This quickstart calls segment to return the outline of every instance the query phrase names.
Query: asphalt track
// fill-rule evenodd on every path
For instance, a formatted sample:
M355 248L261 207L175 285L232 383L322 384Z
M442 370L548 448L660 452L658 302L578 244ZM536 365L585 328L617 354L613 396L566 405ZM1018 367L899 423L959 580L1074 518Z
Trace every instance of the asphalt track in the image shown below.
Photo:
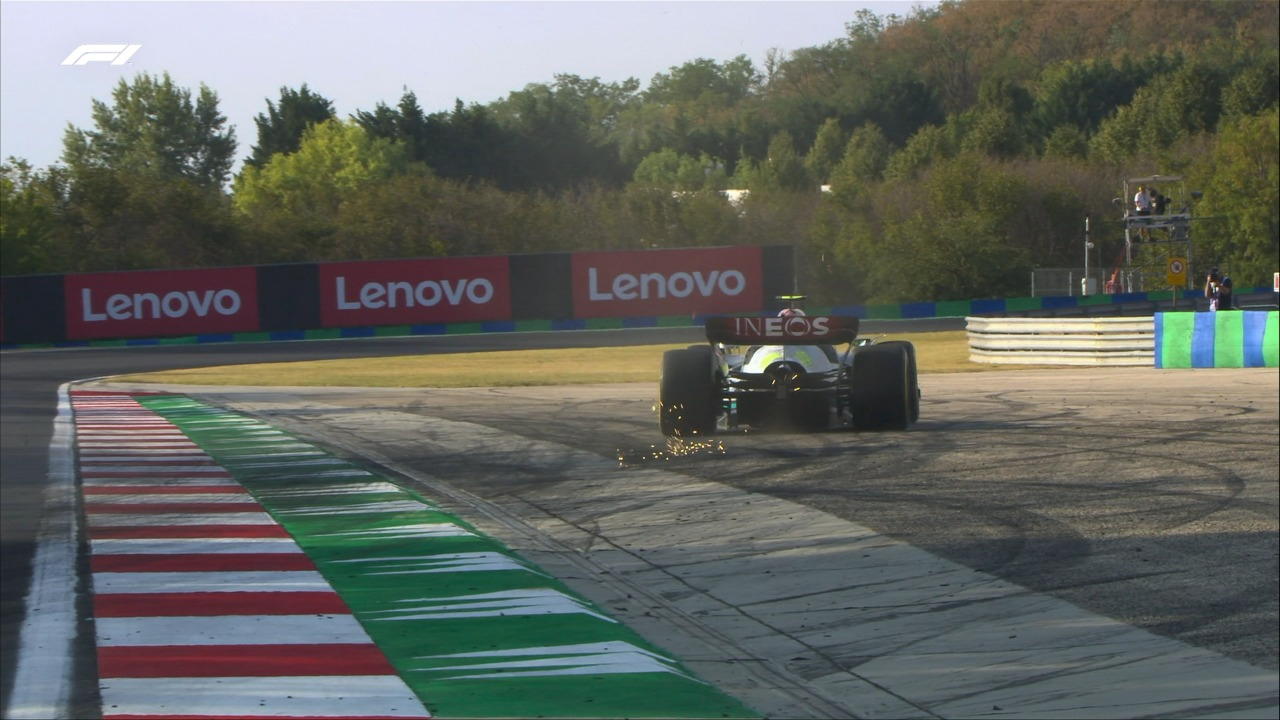
M470 391L225 391L200 393L347 452L379 461L457 505L465 515L592 597L719 684L775 717L919 716L1276 717L1278 377L1274 370L1160 371L1142 368L1020 371L923 377L922 423L907 434L724 435L716 446L675 455L666 452L655 432L653 388L636 386ZM53 387L73 378L147 369L324 356L475 349L457 338L423 347L392 343L370 348L278 346L18 353L4 355L4 691L9 697L15 636L41 501Z

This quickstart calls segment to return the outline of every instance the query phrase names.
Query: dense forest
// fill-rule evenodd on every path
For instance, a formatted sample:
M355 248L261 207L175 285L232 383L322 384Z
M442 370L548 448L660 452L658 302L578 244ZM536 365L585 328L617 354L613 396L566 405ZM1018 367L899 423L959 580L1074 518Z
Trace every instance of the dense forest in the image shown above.
M458 103L450 112L424 113L410 88L399 98L339 119L328 99L307 85L283 89L256 118L256 144L239 156L236 132L219 112L215 89L177 87L167 74L121 80L109 99L93 101L93 128L66 128L62 163L43 169L11 156L0 167L0 273L13 275L361 259L789 243L797 248L800 288L822 304L896 302L1026 295L1032 269L1080 265L1086 215L1100 264L1124 254L1119 197L1127 177L1180 174L1195 193L1193 274L1212 264L1226 268L1240 286L1268 285L1280 264L1280 5L1274 0L949 0L903 17L858 10L837 38L819 47L770 52L759 68L748 57L691 60L641 83L564 75L516 90L488 105Z

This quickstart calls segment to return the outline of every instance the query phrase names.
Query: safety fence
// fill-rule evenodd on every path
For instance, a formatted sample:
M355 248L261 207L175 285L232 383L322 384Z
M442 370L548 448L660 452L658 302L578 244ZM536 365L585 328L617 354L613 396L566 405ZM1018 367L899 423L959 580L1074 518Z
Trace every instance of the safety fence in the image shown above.
M1087 274L1079 268L1036 268L1031 273L1031 297L1087 296L1101 294L1106 287L1106 281L1111 271L1106 267L1090 269ZM1131 274L1139 281L1127 287L1140 291L1144 286L1141 280L1142 274L1139 270Z

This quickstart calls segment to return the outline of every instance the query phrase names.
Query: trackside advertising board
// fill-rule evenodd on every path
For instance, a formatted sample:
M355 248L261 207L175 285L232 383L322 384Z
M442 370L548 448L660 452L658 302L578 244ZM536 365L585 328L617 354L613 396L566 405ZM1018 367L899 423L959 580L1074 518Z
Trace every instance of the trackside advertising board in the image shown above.
M687 249L622 252L576 253L572 258L573 312L579 318L666 316L760 311L763 295L761 250L757 247Z
M700 315L751 314L776 310L776 296L795 291L792 246L758 246L557 253L281 264L268 266L13 276L0 277L0 342L11 344L130 340L193 336L199 342L215 342L237 334L321 332L331 329L408 327L408 332L434 332L448 324L494 324L487 331L529 322L567 328L588 328L587 320L689 318Z
M367 326L508 320L512 316L508 260L506 256L445 258L323 264L319 266L321 321L326 327Z
M256 267L83 274L65 275L64 282L67 338L71 339L151 337L205 334L257 330L259 322Z

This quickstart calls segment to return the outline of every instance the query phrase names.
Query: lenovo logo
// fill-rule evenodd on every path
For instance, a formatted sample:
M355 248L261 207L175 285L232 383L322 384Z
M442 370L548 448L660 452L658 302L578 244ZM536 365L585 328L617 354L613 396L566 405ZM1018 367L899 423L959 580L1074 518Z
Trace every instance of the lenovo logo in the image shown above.
M699 297L707 298L717 293L728 296L738 296L746 287L747 283L743 274L736 270L722 270L665 273L656 272L636 274L620 273L613 277L606 288L601 290L597 268L591 266L588 270L588 296L591 301L632 300Z
M493 284L485 278L462 278L455 281L447 280L426 280L415 283L400 281L364 283L353 296L348 296L345 276L338 275L335 280L337 308L341 310L353 310L395 308L434 307L443 302L450 306L460 306L464 301L477 305L486 304L494 298L495 290Z
M573 314L579 318L689 316L759 311L762 288L759 248L694 248L686 249L577 253L572 258L573 295Z
M100 322L110 320L175 319L192 315L203 318L214 313L225 316L232 316L241 310L242 302L239 294L230 289L195 291L172 291L162 295L151 292L134 293L130 294L116 293L108 296L100 310L95 310L91 288L81 288L82 318L86 322Z

